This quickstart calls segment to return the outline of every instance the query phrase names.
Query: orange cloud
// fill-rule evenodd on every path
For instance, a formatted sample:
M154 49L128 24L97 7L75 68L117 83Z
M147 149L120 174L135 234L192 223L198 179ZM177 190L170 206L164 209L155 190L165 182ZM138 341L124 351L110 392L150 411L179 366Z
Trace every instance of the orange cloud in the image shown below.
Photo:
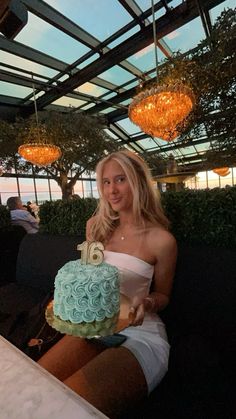
M139 51L135 54L135 57L138 58L145 55L151 51L152 49L153 51L153 44L152 44L148 46Z
M167 35L167 37L169 40L177 38L180 34L179 32L175 30L176 31L174 31Z

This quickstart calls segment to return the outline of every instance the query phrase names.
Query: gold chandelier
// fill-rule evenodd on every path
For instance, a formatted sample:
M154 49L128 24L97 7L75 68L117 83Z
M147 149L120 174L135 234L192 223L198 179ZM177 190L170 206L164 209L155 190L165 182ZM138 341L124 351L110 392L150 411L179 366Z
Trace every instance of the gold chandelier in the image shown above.
M163 85L158 85L158 71L157 48L156 29L155 24L154 5L153 0L152 1L153 34L154 40L155 56L156 62L156 83L149 88L143 90L134 97L132 102L129 107L128 114L131 121L140 127L142 131L154 137L158 137L167 141L171 141L177 137L182 131L186 118L189 114L194 106L195 100L193 92L189 87L184 85L181 81L177 81Z
M32 142L33 143L28 143L24 144L19 147L18 152L24 159L32 163L33 164L40 166L45 166L49 165L60 158L61 156L61 152L60 148L52 144Z
M137 96L134 97L129 109L129 118L146 133L154 137L158 137L170 142L180 134L183 122L192 109L194 102L194 97L191 89L180 82L172 85L167 85L161 86L157 84L150 88L140 92Z
M61 149L57 146L48 142L46 136L45 128L39 125L35 92L34 83L33 88L34 101L36 120L36 127L31 127L29 132L27 141L18 148L18 154L26 160L38 166L46 166L51 164L60 158L62 154Z
M230 172L229 167L220 167L222 168L217 168L213 169L213 172L219 175L219 176L223 176L223 177L228 175Z

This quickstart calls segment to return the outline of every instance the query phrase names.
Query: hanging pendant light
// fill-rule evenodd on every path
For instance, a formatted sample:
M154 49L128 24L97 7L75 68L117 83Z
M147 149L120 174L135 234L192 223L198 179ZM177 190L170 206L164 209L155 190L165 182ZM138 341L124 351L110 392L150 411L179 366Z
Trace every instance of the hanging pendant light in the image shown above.
M185 120L193 108L195 101L194 95L191 89L179 81L162 85L158 84L158 70L157 47L155 14L154 13L154 2L152 1L153 35L154 41L156 68L156 82L149 88L143 90L134 97L132 102L129 107L128 114L131 121L140 127L141 130L154 137L158 137L167 141L171 141L178 136L183 128Z
M230 173L229 167L220 167L222 168L217 168L213 169L213 172L223 177L229 175L227 174L231 174Z
M26 160L38 166L46 166L51 164L60 158L62 153L59 147L55 145L48 142L44 126L39 125L35 93L34 82L33 85L33 89L34 101L36 120L36 128L31 128L29 134L29 138L26 143L22 144L18 149L18 154Z
M33 142L31 143L24 144L19 147L18 152L24 159L38 166L46 166L51 164L60 158L61 154L60 148L56 146L51 144L47 144Z

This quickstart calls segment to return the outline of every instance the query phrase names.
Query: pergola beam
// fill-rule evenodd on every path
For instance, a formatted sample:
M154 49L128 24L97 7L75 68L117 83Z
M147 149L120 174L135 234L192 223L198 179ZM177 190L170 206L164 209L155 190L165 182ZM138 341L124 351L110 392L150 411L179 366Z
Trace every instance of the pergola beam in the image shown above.
M59 93L56 88L52 87L51 91L47 92L38 99L37 102L38 109L41 109L76 88L107 70L141 49L146 47L153 42L153 32L152 23L111 50L104 54L98 59L72 75L59 86L62 88ZM187 23L198 16L198 8L194 0L189 0L187 3L185 2L179 5L168 14L157 19L156 24L157 40ZM205 0L205 8L210 8L214 5L218 4L223 0ZM31 114L35 108L31 105L25 110L27 114Z
M22 0L27 7L27 9L42 19L66 34L87 46L89 48L93 50L90 56L94 55L94 53L103 54L111 49L104 45L96 38L83 29L72 21L50 6L46 3L39 0ZM138 76L142 74L140 70L136 67L127 61L123 61L121 66L125 69L133 74Z
M36 50L25 45L19 42L10 40L1 35L0 36L0 49L16 56L32 61L60 72L61 73L59 77L57 76L51 79L53 81L57 81L62 75L67 73L72 74L78 72L78 69L70 68L70 64L57 59L49 55ZM106 89L111 90L118 90L118 86L112 83L102 79L98 77L96 77L91 80L86 80Z
M141 28L146 26L151 23L148 19L143 17L143 13L141 9L134 0L118 0L121 4L127 11L137 22L140 26ZM174 54L173 53L170 48L167 44L164 39L161 39L157 41L157 45L166 57L170 57Z

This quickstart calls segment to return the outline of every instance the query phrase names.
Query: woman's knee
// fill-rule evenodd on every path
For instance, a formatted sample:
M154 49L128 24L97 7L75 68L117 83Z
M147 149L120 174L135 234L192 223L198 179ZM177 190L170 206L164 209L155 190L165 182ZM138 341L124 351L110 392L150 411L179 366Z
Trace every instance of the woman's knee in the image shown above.
M132 353L126 348L121 347L108 349L101 353L73 375L65 380L64 383L109 417L114 418L119 417L124 411L128 410L136 403L146 397L148 392L147 385L144 374L138 362Z

